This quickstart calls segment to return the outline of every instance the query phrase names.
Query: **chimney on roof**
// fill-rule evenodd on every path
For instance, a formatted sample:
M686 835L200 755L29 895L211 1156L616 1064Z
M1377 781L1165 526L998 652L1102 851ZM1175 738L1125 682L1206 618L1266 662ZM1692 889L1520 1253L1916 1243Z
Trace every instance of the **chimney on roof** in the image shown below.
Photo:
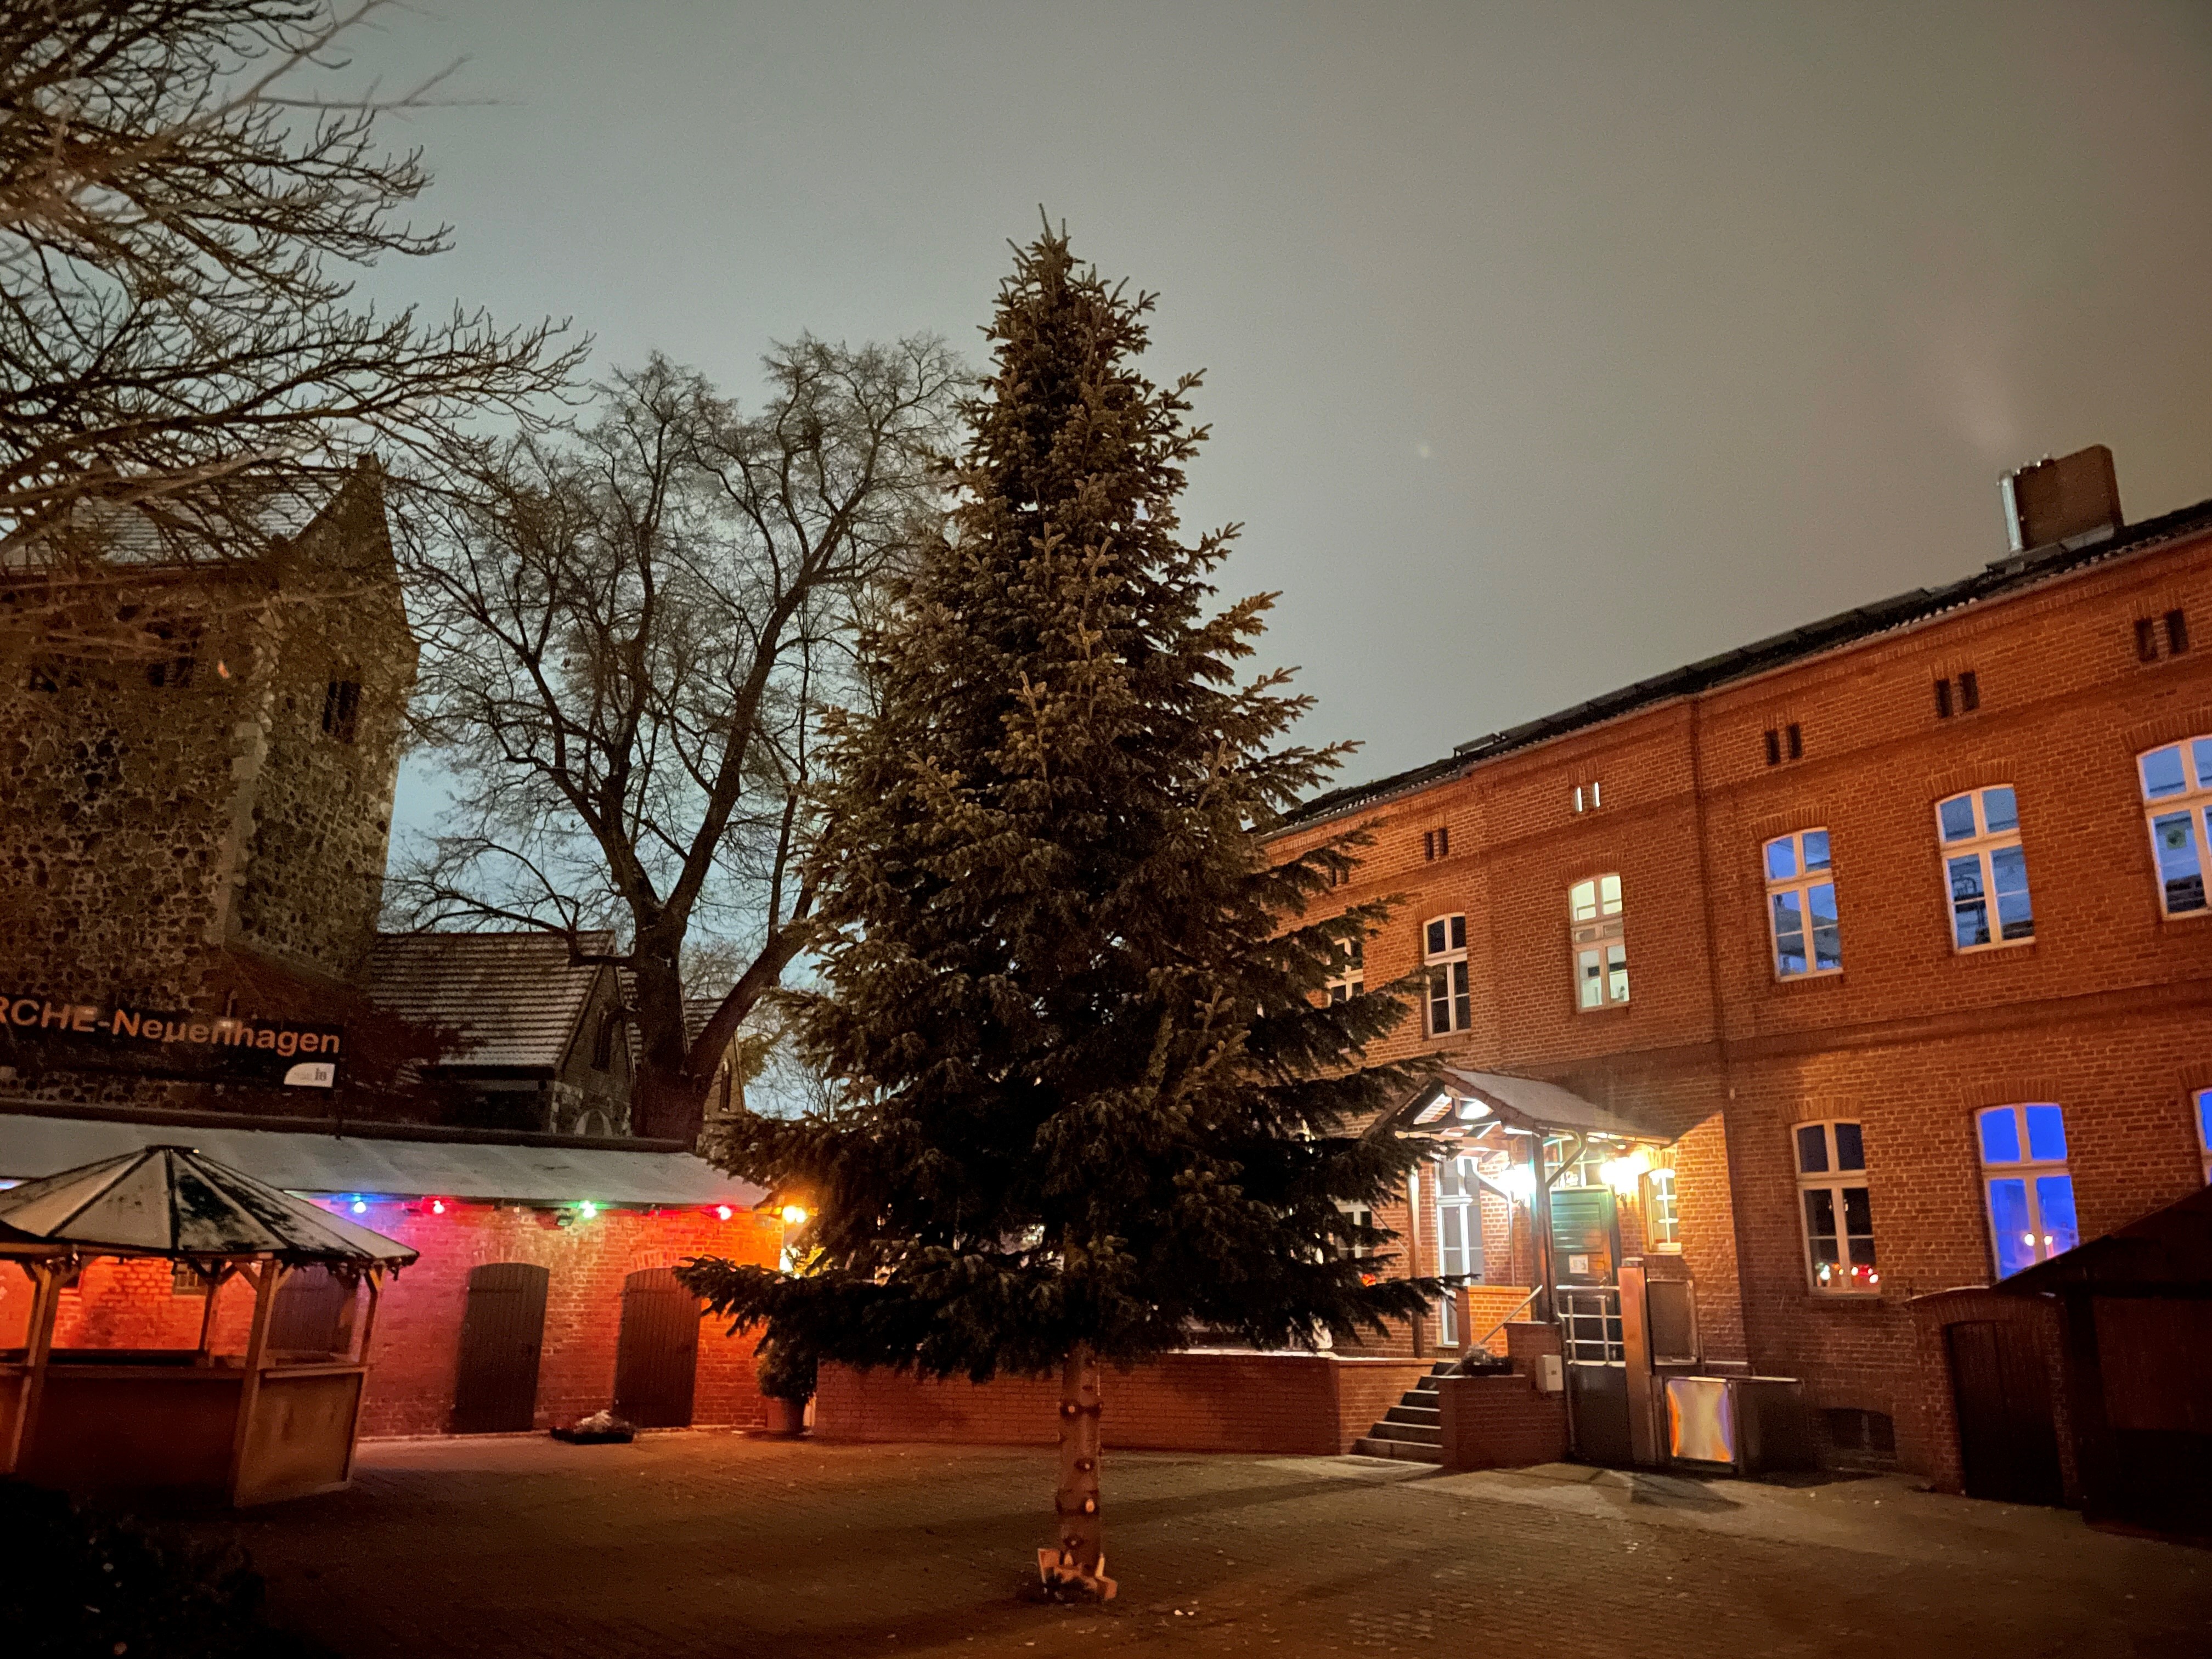
M2016 553L2077 538L2088 538L2097 531L2115 532L2124 526L2112 455L2107 446L2094 445L2056 459L2047 457L2002 477L2001 486L2012 551Z

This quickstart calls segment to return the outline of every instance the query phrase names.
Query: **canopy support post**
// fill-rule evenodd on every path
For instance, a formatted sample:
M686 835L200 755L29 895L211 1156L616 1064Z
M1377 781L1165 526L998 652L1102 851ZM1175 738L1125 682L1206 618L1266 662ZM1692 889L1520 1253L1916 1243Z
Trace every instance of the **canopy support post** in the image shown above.
M26 1369L15 1419L0 1464L0 1474L16 1474L26 1448L34 1443L33 1432L47 1375L63 1273L53 1260L25 1265L34 1280L34 1298L27 1339Z
M266 1343L276 1287L285 1270L274 1257L264 1260L258 1274L249 1274L256 1287L256 1300L240 1386L228 1483L228 1500L235 1506L266 1354Z
M213 1273L203 1275L205 1286L205 1299L195 1361L197 1366L205 1367L212 1363L211 1346L216 1316L216 1304L222 1290L230 1276L228 1267L218 1267Z

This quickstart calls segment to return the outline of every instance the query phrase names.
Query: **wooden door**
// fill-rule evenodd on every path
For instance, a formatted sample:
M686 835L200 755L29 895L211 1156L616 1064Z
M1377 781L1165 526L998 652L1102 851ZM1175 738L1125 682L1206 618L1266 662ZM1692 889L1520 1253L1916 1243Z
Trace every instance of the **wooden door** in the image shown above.
M549 1278L547 1269L532 1264L511 1262L478 1266L469 1275L452 1420L453 1432L465 1433L529 1431L532 1428Z
M689 1426L692 1418L701 1303L676 1281L672 1268L662 1267L633 1273L625 1280L616 1370L615 1411L626 1420L640 1427Z
M2032 1328L2000 1322L1964 1322L1947 1328L1965 1487L1969 1495L2008 1502L2057 1504L2064 1501L2045 1358Z

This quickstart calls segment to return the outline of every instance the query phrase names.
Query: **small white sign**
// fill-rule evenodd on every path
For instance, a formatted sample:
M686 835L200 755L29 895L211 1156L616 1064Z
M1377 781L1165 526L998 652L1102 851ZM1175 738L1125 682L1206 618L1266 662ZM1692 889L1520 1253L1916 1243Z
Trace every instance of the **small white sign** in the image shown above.
M329 1062L301 1062L291 1066L284 1075L285 1086L303 1086L329 1088L334 1086L336 1066Z
M1590 1271L1590 1257L1587 1255L1571 1255L1568 1259L1569 1273L1579 1276L1588 1276Z

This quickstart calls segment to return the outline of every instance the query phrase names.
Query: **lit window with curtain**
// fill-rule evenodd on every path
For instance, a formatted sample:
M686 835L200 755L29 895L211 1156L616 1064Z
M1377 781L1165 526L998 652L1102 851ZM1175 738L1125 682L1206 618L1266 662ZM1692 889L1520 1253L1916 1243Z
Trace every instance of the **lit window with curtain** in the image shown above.
M2159 882L2161 912L2168 916L2203 914L2208 910L2203 860L2212 845L2212 736L2201 736L2149 751L2139 757L2139 775Z
M2063 1108L2053 1103L1991 1107L1977 1114L1978 1139L1997 1276L2000 1279L2074 1248L2080 1242Z
M1788 979L1841 971L1839 924L1828 830L1814 829L1777 838L1765 844L1764 862L1777 978Z

